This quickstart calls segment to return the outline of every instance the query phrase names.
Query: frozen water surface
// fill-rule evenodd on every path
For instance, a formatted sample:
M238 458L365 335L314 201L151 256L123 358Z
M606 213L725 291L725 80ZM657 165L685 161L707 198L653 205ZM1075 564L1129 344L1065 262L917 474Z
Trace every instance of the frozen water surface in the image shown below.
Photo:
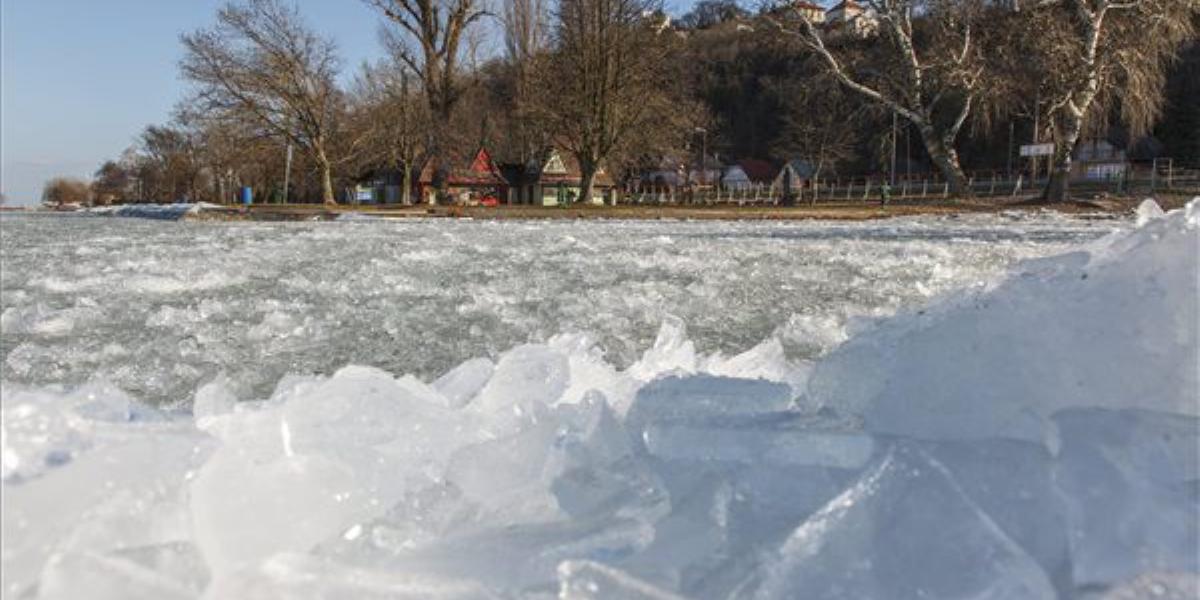
M917 219L855 224L807 223L564 222L356 221L325 223L208 223L86 218L25 218L4 216L0 374L6 382L78 384L98 376L153 404L185 402L200 384L223 372L250 393L265 396L286 373L331 373L350 362L431 380L470 358L495 357L509 348L567 332L590 333L612 365L627 367L649 346L666 314L681 318L698 351L735 354L776 335L791 358L811 358L842 340L852 317L888 315L900 307L923 304L930 295L988 280L1016 260L1049 254L1108 232L1114 223L1016 216Z
M1192 597L1200 574L1200 397L1197 367L1200 202L1167 214L1147 203L1129 220L1095 220L1043 214L1000 214L855 223L346 221L278 224L163 222L110 218L0 217L0 303L3 598L647 598L1077 598Z

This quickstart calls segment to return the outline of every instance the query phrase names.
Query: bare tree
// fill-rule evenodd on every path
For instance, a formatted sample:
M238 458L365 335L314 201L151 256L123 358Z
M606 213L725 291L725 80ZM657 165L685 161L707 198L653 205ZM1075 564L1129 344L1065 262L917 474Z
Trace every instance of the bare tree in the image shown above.
M217 26L182 36L186 54L181 64L184 75L201 86L200 98L211 109L239 114L274 134L288 139L306 152L320 172L322 200L327 204L336 203L332 183L332 161L329 150L336 116L339 110L340 94L335 82L339 64L334 43L309 30L295 8L286 6L279 0L246 0L241 4L228 4L217 12Z
M774 90L784 107L779 134L773 145L773 155L786 161L799 156L811 164L811 180L819 181L822 175L853 157L860 138L860 131L849 125L864 118L870 106L854 102L855 98L847 97L854 93L827 77L817 77L802 81L794 79L782 82Z
M153 172L153 186L150 190L150 196L159 200L196 199L201 171L201 164L198 157L198 141L193 132L181 126L169 125L151 125L146 128L140 137L139 144L145 170Z
M1024 8L1024 18L1015 21L1023 35L1021 59L1032 76L1031 91L1043 99L1055 144L1051 176L1043 195L1047 201L1065 200L1069 195L1068 184L1073 153L1085 128L1090 124L1105 127L1112 112L1119 111L1120 119L1134 132L1146 131L1161 113L1164 96L1163 91L1168 65L1178 54L1186 40L1195 35L1200 6L1193 0L1039 0Z
M504 39L506 55L507 80L503 86L509 110L505 117L508 126L509 140L520 162L524 164L538 157L548 143L550 135L543 123L538 119L534 105L534 99L538 92L536 83L538 70L544 67L550 40L550 18L548 0L508 0L500 17L504 27Z
M406 66L420 78L432 118L432 127L429 154L435 162L434 185L441 196L446 194L450 160L448 154L450 123L465 86L460 73L463 45L466 33L472 25L487 15L481 0L364 0L383 14L394 27L384 30L384 41L395 58Z
M94 173L91 189L93 197L98 204L105 205L127 202L132 196L130 189L134 175L120 162L108 160Z
M871 16L878 21L882 45L876 39L860 40L848 35L829 41L813 23L798 14L789 19L773 19L782 30L797 35L825 64L829 72L848 89L871 101L882 105L917 128L929 156L956 194L968 193L966 181L955 145L959 134L975 106L984 96L984 44L978 43L982 28L976 26L983 12L981 4L975 0L865 0Z
M42 200L45 205L56 207L62 207L68 205L83 205L89 202L90 196L90 189L88 183L80 179L67 177L56 177L46 182L43 189Z
M351 102L351 125L362 149L358 157L360 164L366 167L378 167L400 171L402 175L401 203L411 204L412 176L427 145L428 137L428 107L420 100L418 84L403 64L386 63L375 66L364 65L354 84Z
M679 111L669 57L675 38L659 29L647 16L655 14L660 5L654 0L560 0L556 28L556 48L544 75L546 79L543 108L553 130L559 133L558 139L577 158L582 174L580 199L589 200L592 196L596 172L606 160L634 138L652 132L674 133L663 129Z

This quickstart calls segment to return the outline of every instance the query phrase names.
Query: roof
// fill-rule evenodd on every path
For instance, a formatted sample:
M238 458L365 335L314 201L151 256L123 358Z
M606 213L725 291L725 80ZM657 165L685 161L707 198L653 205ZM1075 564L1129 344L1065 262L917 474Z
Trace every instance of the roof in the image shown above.
M849 9L853 9L864 10L861 4L860 4L854 0L842 0L830 8L828 12L832 12L844 8Z
M582 177L582 171L576 158L572 153L561 151L555 147L547 150L544 161L531 163L527 172L531 182L546 185L564 184L569 185L580 185ZM601 165L594 177L594 185L602 187L609 187L614 186L614 181Z
M788 7L799 10L818 10L824 12L825 9L821 6L812 2L808 2L807 0L796 0L788 4Z
M757 159L744 159L737 163L750 180L756 182L768 182L772 180L777 171L775 167L770 163L766 161Z
M803 159L793 159L788 162L786 167L790 167L793 173L797 176L803 178L811 178L816 169L810 161Z
M455 157L450 158L452 163L448 177L448 186L506 186L508 183L485 148L479 147L470 163ZM437 168L437 162L431 159L422 170L417 181L422 184L431 184Z

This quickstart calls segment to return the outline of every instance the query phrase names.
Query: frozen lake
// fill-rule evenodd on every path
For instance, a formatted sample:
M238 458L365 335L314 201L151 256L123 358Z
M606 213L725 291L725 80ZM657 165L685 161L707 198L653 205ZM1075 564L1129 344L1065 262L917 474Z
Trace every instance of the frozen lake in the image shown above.
M3 599L223 599L838 600L1194 598L1200 591L1200 355L1200 201L1167 215L1148 202L1134 219L1092 220L1044 214L983 215L855 223L350 221L327 223L174 223L107 218L3 217L0 400Z
M737 353L776 335L791 358L813 358L841 341L855 318L888 315L902 307L920 305L936 294L988 280L1017 260L1050 254L1111 231L1115 223L1033 215L966 216L859 223L366 221L323 223L209 223L4 215L0 245L2 301L0 378L10 382L75 384L101 377L152 403L187 403L198 385L223 372L255 395L265 395L285 373L330 373L351 362L431 379L471 357L491 357L520 343L545 340L561 332L589 333L614 365L626 367L649 346L666 314L681 317L700 352Z

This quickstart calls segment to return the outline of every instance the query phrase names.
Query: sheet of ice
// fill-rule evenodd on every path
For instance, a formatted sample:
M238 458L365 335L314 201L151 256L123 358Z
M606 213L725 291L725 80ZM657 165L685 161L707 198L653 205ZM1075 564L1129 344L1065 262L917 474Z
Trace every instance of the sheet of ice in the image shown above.
M487 357L494 362L504 350L526 343L546 344L556 335L588 333L607 365L622 371L639 361L663 325L685 331L699 361L713 353L734 357L776 336L792 363L820 356L841 342L856 318L886 316L942 292L988 280L1016 260L1052 254L1110 231L1118 223L1033 214L918 218L869 223L662 222L475 222L444 219L331 223L230 223L5 215L0 238L0 379L33 385L78 384L102 376L145 402L178 404L222 372L257 399L269 395L277 381L291 373L331 374L348 364L372 365L394 374L412 373L428 383L468 359ZM606 392L615 409L623 411L621 400Z
M604 564L591 561L564 561L558 568L560 583L558 598L562 600L596 600L608 598L621 598L629 600L682 600L682 597L661 589Z
M1057 596L1043 570L966 495L943 466L920 451L901 446L889 452L855 484L798 527L737 595L764 599L789 598L836 598L883 599L928 598L1049 599Z
M866 224L629 224L347 223L221 226L88 219L91 248L34 272L35 253L2 237L3 348L3 597L220 598L775 598L794 597L1085 598L1186 592L1197 574L1197 442L1194 385L1175 360L1195 360L1195 309L1179 298L1197 247L1194 206L1080 250L1104 226L1023 214ZM1062 249L1075 253L1017 267L1008 279L991 279L1006 263ZM1093 382L1080 350L1133 381L1112 387L1116 373ZM65 328L31 326L76 308L100 311ZM905 305L965 284L972 288L916 312ZM17 228L18 237L48 231L32 218ZM112 376L80 387L78 374ZM1060 338L1041 350L1031 347L1051 332ZM529 270L534 255L558 257ZM893 390L904 404L880 403Z
M1200 572L1200 418L1138 410L1074 409L1061 412L1054 417L1063 441L1054 475L1066 501L1074 582L1081 586L1113 585L1133 579L1142 573Z
M1200 287L1200 209L1194 204L1148 223L1134 232L1112 236L1080 251L1017 265L1015 273L986 292L969 292L918 313L887 321L839 348L811 374L807 403L864 416L869 431L935 439L972 439L1002 437L1040 442L1054 437L1048 416L1065 407L1134 407L1190 415L1200 414L1200 354L1197 291Z

